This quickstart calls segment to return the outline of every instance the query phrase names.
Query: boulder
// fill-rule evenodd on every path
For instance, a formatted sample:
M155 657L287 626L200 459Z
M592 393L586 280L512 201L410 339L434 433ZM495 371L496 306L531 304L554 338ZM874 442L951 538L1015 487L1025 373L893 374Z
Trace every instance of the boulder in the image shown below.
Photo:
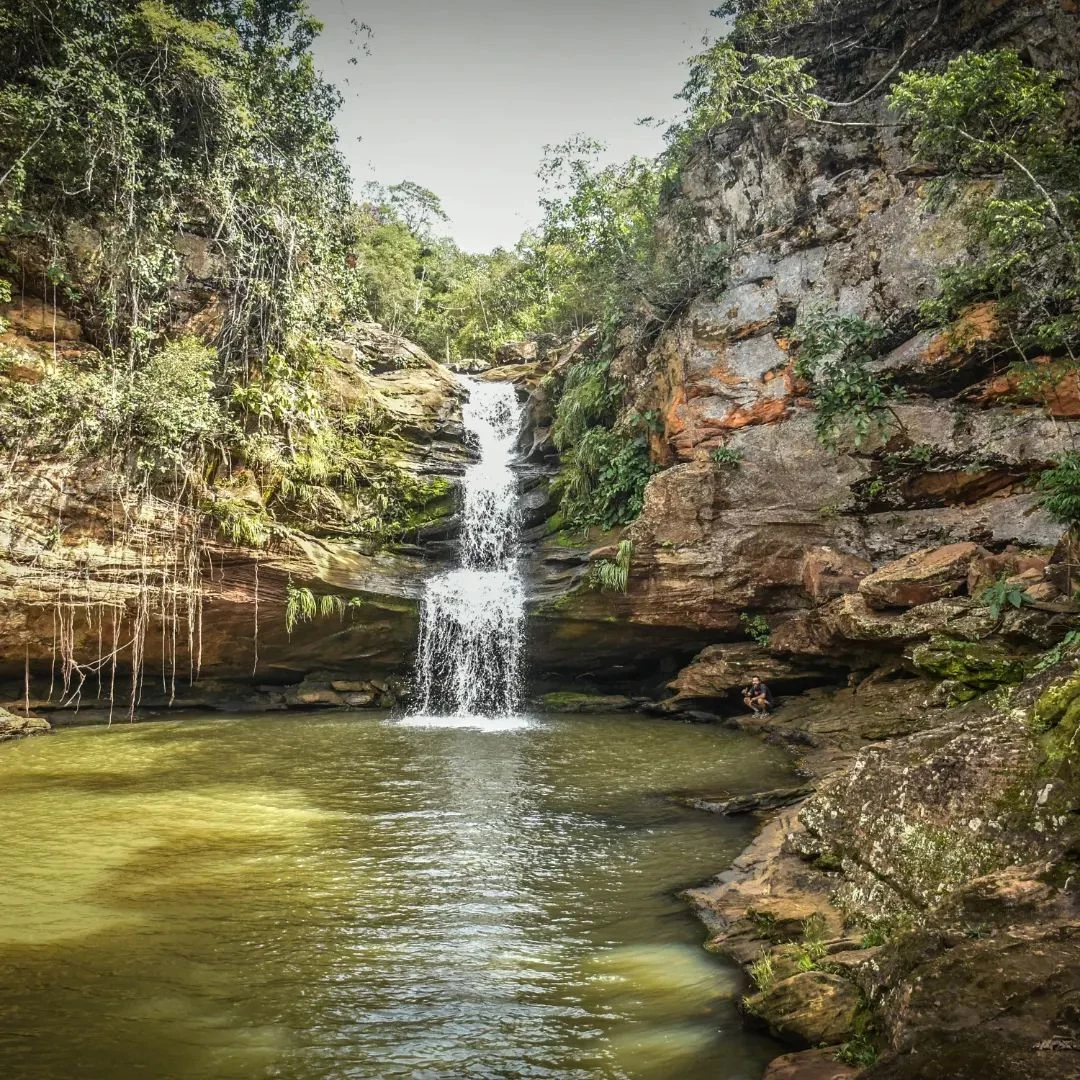
M497 366L528 364L537 360L539 355L539 347L537 341L518 341L504 343L497 348L495 354L495 361Z
M34 716L20 716L0 707L0 741L4 741L46 733L51 730L51 726L47 720Z
M951 544L940 548L915 552L880 568L863 579L859 585L859 591L872 607L880 609L913 607L958 594L966 589L969 566L975 557L985 553L973 542Z
M862 1003L862 996L854 983L836 974L814 970L799 973L777 982L767 989L750 996L745 1001L746 1008L765 1023L777 1037L812 1046L837 1045L850 1036Z
M850 1080L858 1074L858 1070L837 1060L835 1048L820 1048L784 1055L775 1059L769 1063L762 1080Z
M967 591L970 596L977 597L981 591L1003 576L1010 577L1034 571L1038 572L1035 581L1040 579L1049 562L1049 556L1036 553L1025 553L1013 548L1007 548L1004 552L998 553L981 552L972 559L969 565L967 579Z

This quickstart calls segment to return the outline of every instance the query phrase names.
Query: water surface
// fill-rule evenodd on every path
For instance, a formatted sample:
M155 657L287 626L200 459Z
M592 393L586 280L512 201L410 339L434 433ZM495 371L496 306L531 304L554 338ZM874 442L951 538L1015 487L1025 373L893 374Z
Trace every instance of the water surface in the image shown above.
M551 717L493 731L396 723L383 717L317 714L185 721L75 730L0 748L0 1076L17 1080L227 1080L403 1077L442 1080L515 1077L758 1080L775 1046L742 1031L732 1001L741 986L733 969L701 950L702 930L672 893L728 865L748 839L750 824L678 808L663 796L674 789L752 790L785 782L779 753L735 732L633 717Z

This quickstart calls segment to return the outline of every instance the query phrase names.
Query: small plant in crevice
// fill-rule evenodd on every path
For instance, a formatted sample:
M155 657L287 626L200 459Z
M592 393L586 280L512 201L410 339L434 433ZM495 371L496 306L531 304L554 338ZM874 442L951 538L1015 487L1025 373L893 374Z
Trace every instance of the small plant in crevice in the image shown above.
M1080 649L1080 631L1074 630L1068 632L1062 640L1042 655L1030 670L1033 675L1046 670L1064 659L1067 654L1072 653Z
M760 614L753 615L743 612L740 616L740 622L748 638L762 647L768 647L771 640L771 629L766 619Z
M602 591L615 591L624 593L627 591L634 547L632 540L624 538L617 546L614 560L601 559L591 568L590 577L594 586Z
M848 436L858 448L884 420L892 404L902 395L889 378L871 370L870 365L888 334L884 325L851 315L841 315L816 307L794 328L792 338L800 349L794 371L797 376L809 383L815 406L815 430L820 443L834 452Z
M775 968L770 954L763 947L759 957L749 968L748 973L758 991L765 992L771 989L775 982Z
M742 452L736 448L725 446L718 446L712 450L710 456L713 462L725 468L736 468L741 464L742 458Z
M1003 613L1010 608L1017 610L1031 602L1031 598L1023 587L1015 583L1009 582L1006 576L1002 575L995 583L983 589L979 595L979 602L987 609L995 620L1001 618Z
M824 938L826 929L824 917L820 913L816 913L804 920L802 940L796 944L796 965L799 971L809 971L815 969L820 961L826 956L827 952Z
M877 1059L877 1050L871 1037L866 1031L856 1034L850 1039L839 1047L836 1053L836 1060L844 1064L857 1068L866 1068L874 1064Z
M870 928L865 932L860 940L860 948L867 949L884 945L889 939L888 931L881 924Z

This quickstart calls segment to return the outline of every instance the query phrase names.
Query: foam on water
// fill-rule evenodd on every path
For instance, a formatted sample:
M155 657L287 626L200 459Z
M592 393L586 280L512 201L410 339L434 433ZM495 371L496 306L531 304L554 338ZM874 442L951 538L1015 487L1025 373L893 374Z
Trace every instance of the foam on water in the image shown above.
M522 408L512 385L468 380L469 398L463 409L463 424L478 444L479 460L465 471L460 566L434 577L428 584L422 601L416 677L420 714L406 722L428 726L454 721L458 726L491 727L477 722L483 718L519 721L521 656L524 642L525 590L518 565L519 495L513 464L522 423Z

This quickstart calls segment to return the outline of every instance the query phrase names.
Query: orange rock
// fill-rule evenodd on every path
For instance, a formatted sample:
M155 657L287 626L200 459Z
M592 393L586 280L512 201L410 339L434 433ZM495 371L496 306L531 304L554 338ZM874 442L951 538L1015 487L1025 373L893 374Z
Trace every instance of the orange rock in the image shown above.
M925 348L922 358L926 365L931 366L947 363L970 351L975 345L993 340L1000 327L996 302L984 302L973 306L965 311L949 328L936 335Z
M773 399L756 402L748 407L738 407L732 410L722 418L717 426L725 430L734 430L748 426L760 424L771 424L787 418L789 411L787 399Z
M82 329L78 322L68 317L53 305L40 300L25 297L0 311L0 317L8 322L13 329L34 340L41 341L78 341L82 335Z

